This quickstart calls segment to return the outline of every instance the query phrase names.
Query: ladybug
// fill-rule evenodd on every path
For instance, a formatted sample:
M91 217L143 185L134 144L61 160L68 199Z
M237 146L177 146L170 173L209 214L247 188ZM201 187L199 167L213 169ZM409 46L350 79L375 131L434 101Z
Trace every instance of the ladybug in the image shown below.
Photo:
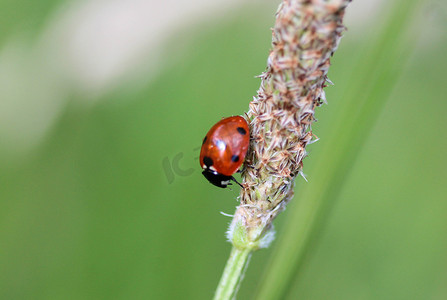
M244 161L249 145L250 136L248 123L242 116L232 116L221 120L212 127L206 135L203 141L200 154L200 164L203 169L202 173L209 182L218 187L225 188L229 185L231 185L230 180L234 181L242 187L235 179L232 175L237 172Z

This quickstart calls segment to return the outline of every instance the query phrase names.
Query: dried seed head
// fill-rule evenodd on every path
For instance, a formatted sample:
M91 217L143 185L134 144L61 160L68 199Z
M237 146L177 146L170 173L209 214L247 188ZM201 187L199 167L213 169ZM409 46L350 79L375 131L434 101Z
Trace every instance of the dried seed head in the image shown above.
M315 120L314 109L326 101L324 90L326 80L330 82L327 77L331 57L336 49L345 28L342 23L344 11L350 0L284 0L278 9L272 35L272 49L268 57L266 71L260 75L261 85L254 100L249 104L248 116L251 129L251 141L243 175L243 188L240 195L240 203L228 232L228 237L236 246L256 248L266 246L272 239L271 223L292 197L295 177L302 172L302 161L306 154L306 145L317 139L312 133L311 126Z

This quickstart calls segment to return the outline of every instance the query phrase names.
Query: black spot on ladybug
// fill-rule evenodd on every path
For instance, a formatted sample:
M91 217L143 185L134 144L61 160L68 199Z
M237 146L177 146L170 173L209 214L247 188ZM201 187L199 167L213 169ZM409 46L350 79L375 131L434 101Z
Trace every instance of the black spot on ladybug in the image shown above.
M205 136L203 140L202 145L206 142L207 138L207 136Z
M203 163L208 167L212 166L213 165L213 161L210 157L206 156L203 158Z
M240 134L245 135L246 134L246 130L245 129L241 127L237 127L237 130Z
M237 155L232 155L231 160L234 162L238 162L239 160L239 156Z

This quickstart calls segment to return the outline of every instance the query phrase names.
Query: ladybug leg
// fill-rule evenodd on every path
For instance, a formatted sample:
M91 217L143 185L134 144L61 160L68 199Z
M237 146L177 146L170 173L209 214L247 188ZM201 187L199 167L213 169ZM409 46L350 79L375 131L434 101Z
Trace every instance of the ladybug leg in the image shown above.
M236 171L237 173L241 173L245 171L247 168L247 167L244 163L241 168Z
M245 188L241 185L243 184L241 184L232 176L231 175L231 180L232 180L238 184L240 186L242 187L240 188Z

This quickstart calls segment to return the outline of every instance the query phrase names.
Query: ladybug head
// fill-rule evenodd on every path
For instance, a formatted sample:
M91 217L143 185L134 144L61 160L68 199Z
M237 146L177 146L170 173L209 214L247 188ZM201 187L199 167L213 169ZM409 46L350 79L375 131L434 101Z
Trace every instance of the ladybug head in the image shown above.
M221 188L226 188L227 186L233 184L229 181L235 179L231 176L229 176L223 175L219 173L208 168L205 168L203 172L202 173L207 180L214 185Z

